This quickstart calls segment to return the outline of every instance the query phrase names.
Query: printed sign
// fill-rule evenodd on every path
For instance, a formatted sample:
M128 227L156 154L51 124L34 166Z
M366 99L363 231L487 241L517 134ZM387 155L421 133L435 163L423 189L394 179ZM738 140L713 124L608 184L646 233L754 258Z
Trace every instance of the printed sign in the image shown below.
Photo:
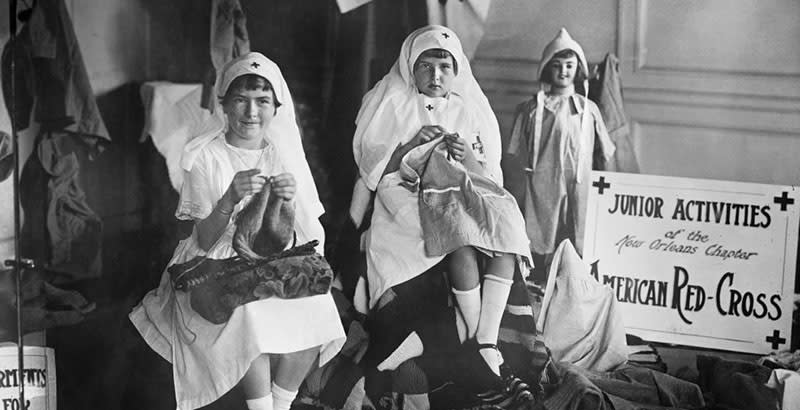
M54 350L50 348L24 346L24 369L22 375L19 374L18 363L18 350L16 344L5 344L0 347L0 410L56 410L56 372ZM24 407L20 405L19 396L19 383L24 383L25 403Z
M622 306L627 331L648 340L760 354L790 348L800 192L794 187L593 171L586 216L587 222L584 240L584 260L591 265L591 272L600 282L611 287Z

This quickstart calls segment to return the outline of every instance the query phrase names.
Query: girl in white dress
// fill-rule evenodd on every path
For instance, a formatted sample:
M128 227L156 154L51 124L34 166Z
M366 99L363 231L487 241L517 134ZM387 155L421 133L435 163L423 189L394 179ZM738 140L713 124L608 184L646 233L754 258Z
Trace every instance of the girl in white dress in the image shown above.
M324 250L324 232L318 218L324 212L303 152L292 99L283 76L275 63L258 53L249 53L230 62L221 70L216 88L226 120L220 127L193 139L186 145L181 161L185 176L175 217L195 221L192 235L179 243L169 265L185 262L197 256L223 260L236 255L232 245L236 216L257 192L267 189L279 199L279 206L295 208L294 232L297 244L319 239L318 252ZM227 322L219 325L209 322L191 308L187 292L175 291L166 270L159 287L148 293L129 316L148 344L173 366L176 401L179 409L193 409L207 405L241 382L249 410L288 409L309 369L316 363L321 366L339 352L345 337L331 293L295 299L268 298L248 303L236 308Z
M441 253L428 254L420 213L421 193L408 189L406 175L401 170L414 150L431 142L443 141L455 167L479 169L481 174L502 192L501 143L498 123L486 97L475 79L457 36L452 30L442 26L430 25L414 31L404 41L397 61L386 76L365 95L356 122L357 126L353 142L354 156L360 172L360 184L375 192L374 207L370 227L366 235L368 306L379 311L381 297L394 287L408 282L427 271L447 256ZM530 261L528 240L523 229L515 229L510 247L477 252L472 241L450 253L447 266L453 294L458 308L457 326L465 357L474 359L473 387L481 391L501 389L504 382L501 377L501 358L497 346L501 322L511 288L515 264ZM423 355L426 345L438 342L414 329L387 358L376 366L379 371L393 370L406 360ZM484 214L483 225L491 225L490 219L503 217L520 227L525 224L516 204L508 193L513 207L507 215ZM488 256L485 270L479 272L478 253ZM444 225L459 223L442 217L437 223ZM461 192L461 186L444 190Z

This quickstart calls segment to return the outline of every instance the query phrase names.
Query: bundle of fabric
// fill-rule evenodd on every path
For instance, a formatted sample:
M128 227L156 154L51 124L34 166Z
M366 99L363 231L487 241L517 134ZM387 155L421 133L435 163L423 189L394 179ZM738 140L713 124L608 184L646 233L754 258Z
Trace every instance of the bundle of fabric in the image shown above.
M558 362L552 367L556 375L552 383L545 386L547 394L542 406L548 410L586 409L599 410L631 410L678 409L697 409L704 408L705 402L700 389L697 385L654 370L635 367L626 367L610 372L601 372L593 371L565 362Z
M290 206L278 206L275 213L269 213L270 193L268 187L258 193L237 216L232 244L238 255L227 259L216 259L198 256L186 262L173 265L168 268L175 290L191 291L190 303L193 309L204 318L215 324L225 323L237 307L252 301L274 297L292 299L324 294L330 290L333 279L333 272L324 257L315 251L320 241L312 241L283 251L292 236L294 221L294 209Z
M714 356L697 355L697 368L699 372L698 384L706 394L709 404L724 408L756 410L777 409L779 400L778 390L766 386L772 372L769 368L751 362L736 360L729 360Z
M602 285L589 274L589 267L580 258L569 240L565 239L556 250L551 265L541 311L537 324L543 333L544 341L551 350L554 360L569 362L587 369L602 371L611 370L627 362L628 352L621 309L611 289Z
M96 304L87 300L83 295L76 291L62 289L52 284L54 278L37 270L27 270L22 277L21 291L22 301L23 334L55 327L73 325L81 322L96 308ZM15 340L17 335L16 320L16 290L13 270L0 271L0 342Z
M225 323L236 308L252 301L274 297L285 299L292 299L324 294L329 291L333 277L332 271L325 258L313 251L316 244L314 241L253 262L237 257L221 260L198 257L181 264L174 265L168 268L176 290L182 290L191 292L190 300L192 308L203 317L212 323L219 324Z
M626 334L626 340L628 347L628 355L627 364L634 366L644 367L659 371L666 373L668 371L666 363L663 360L657 349L653 344L649 343L634 335Z
M774 352L766 356L759 358L758 364L771 368L791 369L790 370L800 371L800 350L795 350L794 352L788 351Z

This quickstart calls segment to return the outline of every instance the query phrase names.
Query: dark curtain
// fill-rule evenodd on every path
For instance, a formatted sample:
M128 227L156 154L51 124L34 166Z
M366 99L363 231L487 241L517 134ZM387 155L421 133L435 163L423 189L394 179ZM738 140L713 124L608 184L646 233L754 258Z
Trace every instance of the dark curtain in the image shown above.
M321 135L320 145L324 154L323 163L328 172L329 189L329 200L325 203L327 214L324 220L328 237L326 255L335 271L339 274L348 295L352 292L359 274L365 270L363 254L359 250L359 232L350 221L348 213L353 186L358 174L352 152L352 140L355 129L355 120L364 94L387 73L398 57L403 40L412 31L427 24L427 6L425 0L376 0L366 5L342 15L334 5L329 12L323 85Z

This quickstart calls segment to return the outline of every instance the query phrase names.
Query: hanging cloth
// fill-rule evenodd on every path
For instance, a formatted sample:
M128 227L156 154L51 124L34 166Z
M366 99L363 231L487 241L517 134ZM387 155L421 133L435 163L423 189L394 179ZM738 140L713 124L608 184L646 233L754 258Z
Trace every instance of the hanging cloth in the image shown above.
M27 130L32 111L34 121L38 122L42 131L65 131L78 134L93 146L99 139L110 140L109 134L98 109L68 12L62 0L39 2L33 11L30 20L20 31L15 40L15 48L9 41L4 48L2 58L2 80L4 95L9 96L12 79L15 83L16 113L10 113L18 131ZM16 65L13 77L10 70L12 58Z
M39 261L49 270L67 274L76 280L101 276L102 220L89 206L80 183L80 159L87 155L86 148L75 134L60 132L46 132L38 137L34 153L25 164L20 177L21 195L20 202L26 216L21 235L21 255Z
M426 0L429 19L429 24L446 25L459 35L465 55L472 60L485 33L487 20L492 0L464 0L456 1Z
M50 270L66 273L77 279L96 277L101 274L101 255L102 221L87 203L79 178L80 158L91 157L102 147L98 141L111 141L95 100L72 24L63 0L38 2L27 22L12 42L6 44L2 57L2 82L4 94L7 98L13 80L15 87L15 112L9 114L18 132L30 127L30 118L40 126L34 153L25 165L21 177L21 203L27 217L22 229L22 254L26 257L37 259ZM10 70L12 60L15 64L13 75Z
M250 46L248 33L246 25L246 17L239 0L212 0L211 9L210 36L210 48L211 66L207 70L207 74L203 83L203 92L201 100L201 107L214 111L214 84L217 74L225 64L235 58L250 52Z
M590 80L588 97L597 104L607 128L610 137L616 148L613 159L608 163L608 170L620 172L640 173L639 165L636 157L635 148L636 143L629 127L629 122L624 107L621 75L619 69L619 60L614 54L608 53L598 68L598 76Z

